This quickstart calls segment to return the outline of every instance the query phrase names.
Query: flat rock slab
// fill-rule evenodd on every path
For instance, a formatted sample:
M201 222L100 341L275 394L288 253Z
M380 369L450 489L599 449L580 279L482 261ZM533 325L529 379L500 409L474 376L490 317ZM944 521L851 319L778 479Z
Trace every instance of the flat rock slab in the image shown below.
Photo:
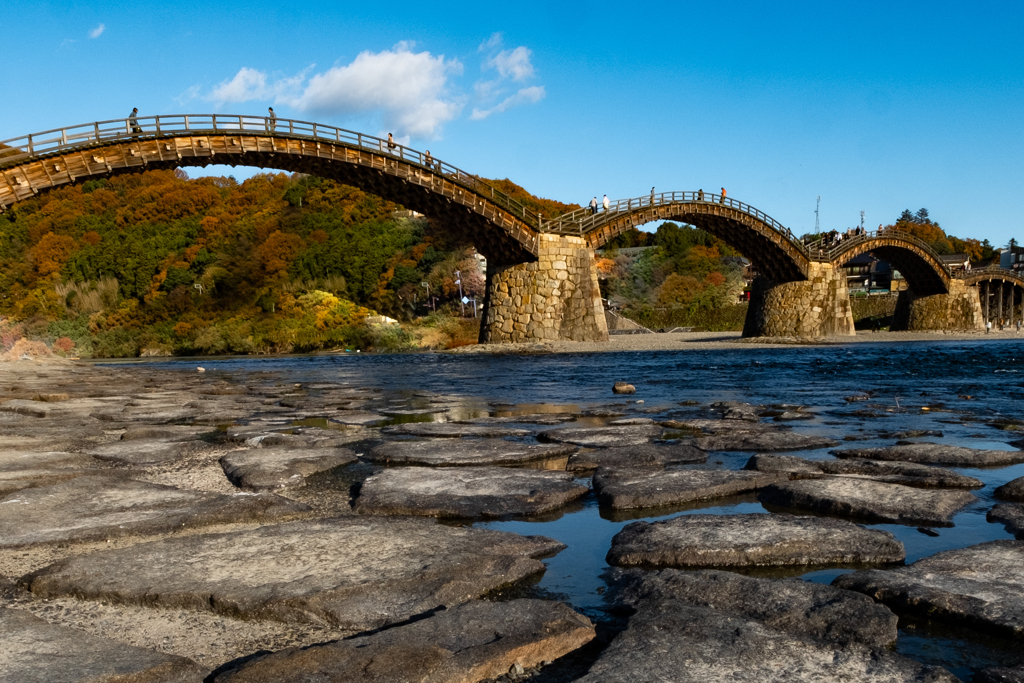
M337 448L285 449L263 448L241 451L233 451L221 457L219 462L226 476L234 485L247 490L263 491L304 485L306 476L358 461L357 455L348 449Z
M671 420L660 422L662 426L671 429L695 431L707 435L731 434L740 433L765 433L782 431L780 428L764 423L733 419L707 419L699 418L686 420Z
M862 448L834 450L832 454L840 458L856 458L878 460L912 462L932 465L978 467L1000 466L1024 462L1024 451L985 450L930 443L913 443L881 448Z
M536 557L554 553L566 547L553 539L495 531L438 525L433 520L349 517L333 519L295 522L236 532L170 538L126 548L68 558L33 574L27 586L34 594L46 597L73 595L82 598L101 598L131 604L217 612L243 619L262 619L303 623L327 623L337 628L361 631L395 623L437 608L460 604L498 587L543 572L544 566Z
M724 433L696 438L693 443L697 447L707 451L769 451L810 450L831 447L840 443L831 438L781 431L777 431Z
M987 515L988 522L1003 523L1007 531L1012 534L1019 540L1024 540L1024 505L1018 504L1004 504L995 505Z
M456 441L446 440L442 441L432 440L386 442L375 447L362 457L369 461L390 464L426 465L439 467L483 465L508 465L567 456L578 451L577 447L571 444L553 445L526 444L498 439L469 439Z
M551 442L568 443L590 448L625 447L646 444L653 438L659 437L663 431L658 425L629 425L616 427L568 427L544 431L538 434L538 439Z
M264 683L268 681L312 680L322 683L380 683L384 681L442 681L454 683L472 683L505 675L517 664L526 669L557 659L594 639L595 631L589 620L562 603L537 600L515 600L507 602L474 601L440 612L429 618L369 635L305 648L290 648L259 659L215 678L215 683Z
M905 462L852 459L844 460L811 460L788 455L756 454L749 460L744 469L765 472L784 472L796 479L828 475L856 477L877 481L921 487L977 489L985 486L980 480L957 473L944 468Z
M648 683L656 680L677 683L706 683L710 681L746 681L792 683L831 681L851 681L877 683L952 683L960 681L943 669L927 666L896 654L859 645L845 645L813 640L773 629L753 620L674 600L644 602L643 609L631 617L627 629L617 636L578 683Z
M772 483L788 481L788 475L779 473L743 472L720 470L677 470L667 471L600 469L595 475L593 481L600 505L617 509L630 509L672 505L714 498L757 490Z
M121 435L121 441L148 440L179 441L188 441L196 439L199 435L216 431L207 426L201 425L142 425L129 428Z
M997 497L1004 500L1024 502L1024 477L1020 477L1005 484L995 489L994 494Z
M126 465L148 465L164 463L176 460L184 453L187 442L156 440L139 440L120 441L93 447L85 451L88 455L100 460Z
M340 424L353 425L364 425L382 421L388 419L381 414L364 411L340 411L336 413L330 413L329 419Z
M134 683L201 683L208 671L191 660L131 646L121 642L95 636L79 630L51 624L29 613L14 609L0 608L0 680L21 683L117 683L122 681Z
M49 486L27 489L0 498L0 548L19 547L42 543L95 540L123 536L156 534L178 529L220 523L270 521L308 511L308 506L269 494L221 495L132 480L98 476L84 476Z
M48 485L87 474L96 474L97 461L88 455L53 451L0 450L0 495L31 487Z
M667 465L701 463L707 461L707 453L689 444L651 444L647 443L633 446L590 450L584 453L578 453L570 458L566 470L579 471L593 470L599 467L624 468L660 468Z
M440 517L485 518L538 514L554 510L589 493L589 486L577 482L571 473L565 472L496 467L434 468L415 467L411 468L391 468L365 479L355 504L356 512L381 515L414 515Z
M717 515L695 514L652 523L640 521L629 524L613 538L607 561L618 566L731 567L831 565L840 564L868 564L902 562L906 556L903 545L888 532L868 529L847 521L824 518L761 514L737 515Z
M733 572L710 570L688 571L666 569L657 571L627 570L621 573L610 595L615 602L635 607L645 601L671 599L757 621L773 629L843 644L854 643L885 648L896 641L898 619L892 611L861 594L803 580L777 580L744 576Z
M492 425L466 424L447 422L421 422L392 425L381 429L384 434L442 438L459 438L466 437L489 438L498 438L512 436L528 436L532 434L530 430Z
M902 568L886 571L861 571L837 577L833 582L835 586L864 593L887 605L895 611L971 627L1006 637L1024 639L1024 541L993 541L965 548L941 552Z
M855 517L868 521L918 525L952 526L952 517L959 510L977 500L975 496L964 491L942 490L930 490L849 477L832 477L824 479L791 481L774 484L765 488L757 496L762 503L832 515Z
M471 424L481 424L485 425L498 424L529 424L552 425L560 424L573 421L576 419L575 415L567 413L538 413L531 414L504 416L494 416L474 418L466 421Z

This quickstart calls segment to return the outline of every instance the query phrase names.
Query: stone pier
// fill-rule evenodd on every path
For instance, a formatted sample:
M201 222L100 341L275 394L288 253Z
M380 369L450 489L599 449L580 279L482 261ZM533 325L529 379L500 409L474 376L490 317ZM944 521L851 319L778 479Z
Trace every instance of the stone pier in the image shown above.
M923 331L927 330L970 331L984 330L984 318L978 288L959 280L954 279L949 282L949 292L945 294L937 294L926 296L917 296L907 289L900 292L893 318L891 331Z
M484 317L480 332L480 343L509 343L563 340L570 341L607 341L608 331L599 290L593 249L581 237L539 234L538 261L502 266L488 264L486 297L484 304Z
M845 272L842 268L826 263L811 262L809 266L808 280L774 284L759 276L752 285L751 296L743 333L743 337L817 337L829 335L854 335L854 325Z

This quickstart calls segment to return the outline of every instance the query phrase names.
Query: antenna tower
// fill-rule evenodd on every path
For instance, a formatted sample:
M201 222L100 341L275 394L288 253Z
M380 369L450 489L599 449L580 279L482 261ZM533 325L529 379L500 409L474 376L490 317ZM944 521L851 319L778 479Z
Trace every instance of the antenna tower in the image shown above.
M817 202L815 212L815 234L820 233L820 218L819 220L820 200L821 198L819 194L817 197Z

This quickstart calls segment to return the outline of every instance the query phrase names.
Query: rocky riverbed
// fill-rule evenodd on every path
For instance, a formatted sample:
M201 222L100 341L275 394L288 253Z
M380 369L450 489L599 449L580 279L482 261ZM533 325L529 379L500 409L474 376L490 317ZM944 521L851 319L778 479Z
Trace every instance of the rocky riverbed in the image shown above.
M1012 443L1023 415L916 400L914 421L880 399L851 392L822 406L782 401L747 401L717 390L718 400L697 400L686 386L658 388L643 376L611 377L601 388L557 402L507 401L496 380L489 396L412 381L399 388L352 370L307 376L259 368L86 364L24 360L0 364L0 681L485 681L814 680L889 681L1020 680L1024 677L1022 590L1024 586L1024 460ZM922 638L940 651L951 637L973 653L966 663L913 652ZM940 426L989 431L977 446L948 443ZM635 384L637 394L615 396L612 379ZM587 581L601 584L586 597Z

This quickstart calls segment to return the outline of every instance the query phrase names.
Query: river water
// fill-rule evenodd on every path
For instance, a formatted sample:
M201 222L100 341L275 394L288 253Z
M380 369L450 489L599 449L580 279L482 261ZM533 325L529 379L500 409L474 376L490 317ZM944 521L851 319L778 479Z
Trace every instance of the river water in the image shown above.
M989 340L973 342L929 342L879 345L859 344L771 349L743 346L721 350L532 355L442 354L386 355L355 354L258 358L202 359L207 372L227 374L247 384L338 383L381 390L376 405L412 412L401 420L452 420L483 416L553 412L581 412L595 408L658 419L690 417L716 401L741 401L756 404L799 404L815 414L815 419L791 423L795 431L849 440L857 447L893 445L897 431L934 430L943 432L920 440L978 448L1016 450L1009 442L1024 438L1024 341ZM593 496L544 518L483 522L476 526L553 537L569 547L546 562L548 569L533 590L566 601L594 618L602 618L609 566L604 561L613 536L629 521L661 519L698 512L723 514L768 512L752 495L710 501L681 508L645 510L628 515L613 515L599 509ZM907 564L937 552L1011 537L1002 526L985 521L995 487L1024 475L1024 464L992 469L961 468L955 471L983 480L985 487L973 492L979 500L956 515L953 527L936 529L938 536L922 534L916 527L889 524L865 525L890 531L907 547ZM1014 662L1019 655L1011 645L974 634L903 619L897 649L920 660L943 665L964 679L983 666ZM740 469L750 457L749 453L712 453L706 464L688 467ZM826 583L849 569L834 568L788 575ZM614 396L610 388L615 381L628 381L638 388L635 396ZM195 360L157 363L163 368L194 372ZM807 458L831 458L825 449L795 453ZM589 417L570 424L604 424L608 417ZM521 425L534 431L549 427Z

